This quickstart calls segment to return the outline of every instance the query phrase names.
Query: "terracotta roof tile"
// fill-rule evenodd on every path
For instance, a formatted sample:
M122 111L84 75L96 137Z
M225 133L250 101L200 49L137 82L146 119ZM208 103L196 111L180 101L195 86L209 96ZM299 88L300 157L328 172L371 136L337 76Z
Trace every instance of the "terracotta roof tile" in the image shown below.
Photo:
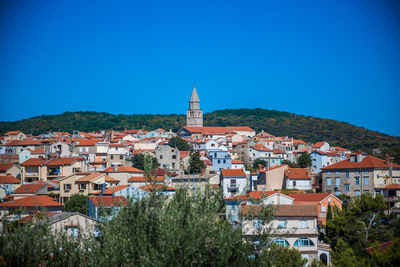
M4 136L13 135L19 134L21 131L10 131L6 133L5 132Z
M385 187L383 188L386 189L396 189L400 190L400 184L393 183L393 184L388 185Z
M221 172L224 178L225 177L246 177L246 173L242 170L244 169L222 169Z
M92 173L91 173L75 181L79 183L82 182L90 182L104 175L104 173L94 172Z
M44 163L48 162L44 159L40 158L31 158L27 160L22 163L21 166L42 166L46 164Z
M287 179L300 180L310 180L311 178L306 168L289 168L285 171L285 175Z
M114 193L119 191L123 189L128 187L128 185L121 185L117 186L105 189L104 194L105 195L110 195L114 194Z
M128 203L127 199L123 196L90 196L89 198L94 205L98 207L101 206L109 207L114 206L120 206L118 205L126 206L129 204Z
M4 172L11 168L13 165L12 163L1 163L0 166L0 171Z
M253 191L246 194L233 196L231 197L225 198L225 200L261 200L278 192L275 191Z
M323 168L321 168L322 170L341 169L357 169L361 168L362 169L379 168L383 168L385 169L390 167L384 163L386 162L383 160L370 155L368 155L359 163L353 162L348 159L339 162ZM394 164L395 163L391 163L393 168L400 168L400 165Z
M0 176L0 184L20 184L21 182L20 180L13 176Z
M132 177L127 181L131 183L138 182L150 182L147 177L141 176L139 177ZM155 176L157 177L152 177L152 181L158 182L162 182L164 179L164 177L162 176Z
M243 164L243 161L239 160L232 160L232 164Z
M318 148L322 147L325 143L326 142L319 142L315 143L312 147L313 148Z
M17 188L14 192L14 194L33 194L37 192L47 186L48 186L47 183L43 184L44 183L33 183L29 184L24 184Z
M320 202L327 197L331 195L330 193L292 193L288 195L293 198L294 198L294 202L314 202L318 203ZM333 195L332 196L333 198Z
M119 166L118 165L116 173L117 172L137 172L142 173L145 172L141 170L130 166ZM107 168L102 172L115 172L114 167L109 167Z
M47 162L46 166L56 166L69 165L75 163L77 161L83 160L83 158L81 157L70 157L68 158L56 158Z
M251 148L258 151L270 152L274 151L272 150L267 148L261 144L256 144L255 146L249 147Z
M52 198L52 197L45 195L36 195L34 196L30 196L22 198L17 199L12 201L5 202L0 204L0 207L58 207L62 208L63 204L59 203Z
M254 131L253 129L247 126L229 126L225 127L233 131Z
M155 190L158 191L158 190L163 191L176 191L176 188L167 186L166 185L158 184L150 184L148 185L147 185L139 187L141 189L147 192L151 192Z

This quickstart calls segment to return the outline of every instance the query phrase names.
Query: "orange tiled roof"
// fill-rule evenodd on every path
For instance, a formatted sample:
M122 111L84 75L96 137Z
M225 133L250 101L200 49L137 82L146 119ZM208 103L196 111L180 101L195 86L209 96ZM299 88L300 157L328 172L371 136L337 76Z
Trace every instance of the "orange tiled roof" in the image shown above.
M29 184L24 184L17 188L14 192L14 194L33 194L47 186L47 183L33 183Z
M144 176L139 176L141 177L132 177L127 181L130 182L149 182L149 179L148 178ZM164 177L162 176L158 176L154 177L151 177L152 181L158 182L162 182L164 179Z
M43 149L39 149L31 150L29 151L33 154L44 154L45 153L45 149L41 148Z
M243 164L243 161L239 160L232 160L232 164Z
M48 162L44 159L40 158L31 158L27 160L22 163L21 162L21 166L41 166L46 164L44 163Z
M11 135L15 135L21 132L22 131L10 131L6 133L5 132L4 136Z
M92 172L94 173L91 173L75 181L79 183L82 182L91 182L91 181L96 179L104 175L103 173L96 172Z
M246 194L233 196L231 197L225 198L225 200L261 200L278 192L275 191L253 191Z
M189 155L190 153L190 151L180 151L180 158L183 158Z
M151 192L155 190L168 191L176 191L176 188L167 186L166 185L158 184L150 184L148 185L147 185L139 187L141 189L148 192Z
M313 148L319 148L323 146L325 142L319 142L315 143L312 147Z
M390 167L384 163L386 162L383 160L370 155L368 155L359 163L350 161L349 159L344 160L326 167L321 168L322 170L343 169L361 169L379 168L383 168L385 169ZM395 164L393 163L389 163L393 166L392 167L397 169L400 168L400 165Z
M233 131L254 131L253 129L247 126L229 126L225 127Z
M285 154L285 152L279 149L273 149L273 153L276 154Z
M107 175L105 177L105 181L108 182L119 182L117 183L121 182L119 180L114 178Z
M192 133L207 134L219 134L226 135L224 134L234 133L233 131L225 127L191 127L187 126L183 128L187 129L187 130Z
M258 151L271 152L272 152L272 150L267 148L261 144L256 144L255 146L249 147Z
M81 140L76 146L95 146L99 140L97 139L83 139L85 140Z
M69 157L67 158L56 158L48 162L47 163L46 165L50 166L54 166L69 165L75 163L76 161L83 160L83 158L81 157Z
M145 171L129 166L119 166L118 165L116 173L117 172L138 172L142 173ZM103 172L115 172L114 169L114 167L110 167L106 168Z
M13 176L0 176L0 184L20 184L21 181Z
M244 173L243 169L222 169L221 172L224 177L241 177L246 176L245 171Z
M12 163L1 163L0 166L0 171L3 171L4 172L11 168L13 165Z
M45 195L37 195L33 196L30 196L3 203L0 204L0 207L61 207L64 205L60 203L59 203L52 198L52 197Z
M320 202L327 197L331 195L330 193L292 193L288 195L296 200L293 201L296 202L315 202L319 203ZM332 196L333 198L333 195Z
M305 168L289 168L285 171L285 175L287 179L300 180L310 180L311 178L308 173L307 169Z
M110 195L114 194L114 193L119 191L123 189L128 187L130 185L121 185L117 186L105 189L104 194L105 195Z
M400 184L393 183L393 184L388 185L385 187L383 188L386 189L399 189L400 191Z

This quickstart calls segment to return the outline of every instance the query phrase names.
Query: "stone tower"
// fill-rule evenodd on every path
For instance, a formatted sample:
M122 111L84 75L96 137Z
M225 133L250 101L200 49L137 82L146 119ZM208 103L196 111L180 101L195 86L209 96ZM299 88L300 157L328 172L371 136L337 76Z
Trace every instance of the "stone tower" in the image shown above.
M195 86L193 86L193 89L189 103L189 110L188 108L187 113L186 122L187 120L186 126L197 127L203 127L203 112L200 108L200 100L197 93Z

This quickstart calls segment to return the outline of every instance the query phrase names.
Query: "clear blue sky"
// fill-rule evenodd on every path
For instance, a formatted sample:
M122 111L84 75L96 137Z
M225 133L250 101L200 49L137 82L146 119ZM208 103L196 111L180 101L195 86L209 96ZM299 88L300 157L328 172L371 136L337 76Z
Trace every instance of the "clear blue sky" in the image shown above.
M338 120L400 136L400 15L399 1L376 0L289 1L203 1L42 1L1 0L0 5L0 83L1 93L0 120L17 120L43 114L58 114L67 111L101 111L115 114L160 113L186 113L193 83L195 82L205 112L227 108L266 108Z

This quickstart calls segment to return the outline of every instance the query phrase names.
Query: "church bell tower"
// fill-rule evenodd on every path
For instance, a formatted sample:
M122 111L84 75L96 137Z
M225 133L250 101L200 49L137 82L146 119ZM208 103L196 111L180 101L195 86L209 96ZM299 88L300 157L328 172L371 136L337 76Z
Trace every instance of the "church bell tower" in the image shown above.
M189 103L189 108L187 111L186 122L186 126L193 127L203 127L203 112L200 108L200 100L197 93L196 89L194 84L193 89Z

